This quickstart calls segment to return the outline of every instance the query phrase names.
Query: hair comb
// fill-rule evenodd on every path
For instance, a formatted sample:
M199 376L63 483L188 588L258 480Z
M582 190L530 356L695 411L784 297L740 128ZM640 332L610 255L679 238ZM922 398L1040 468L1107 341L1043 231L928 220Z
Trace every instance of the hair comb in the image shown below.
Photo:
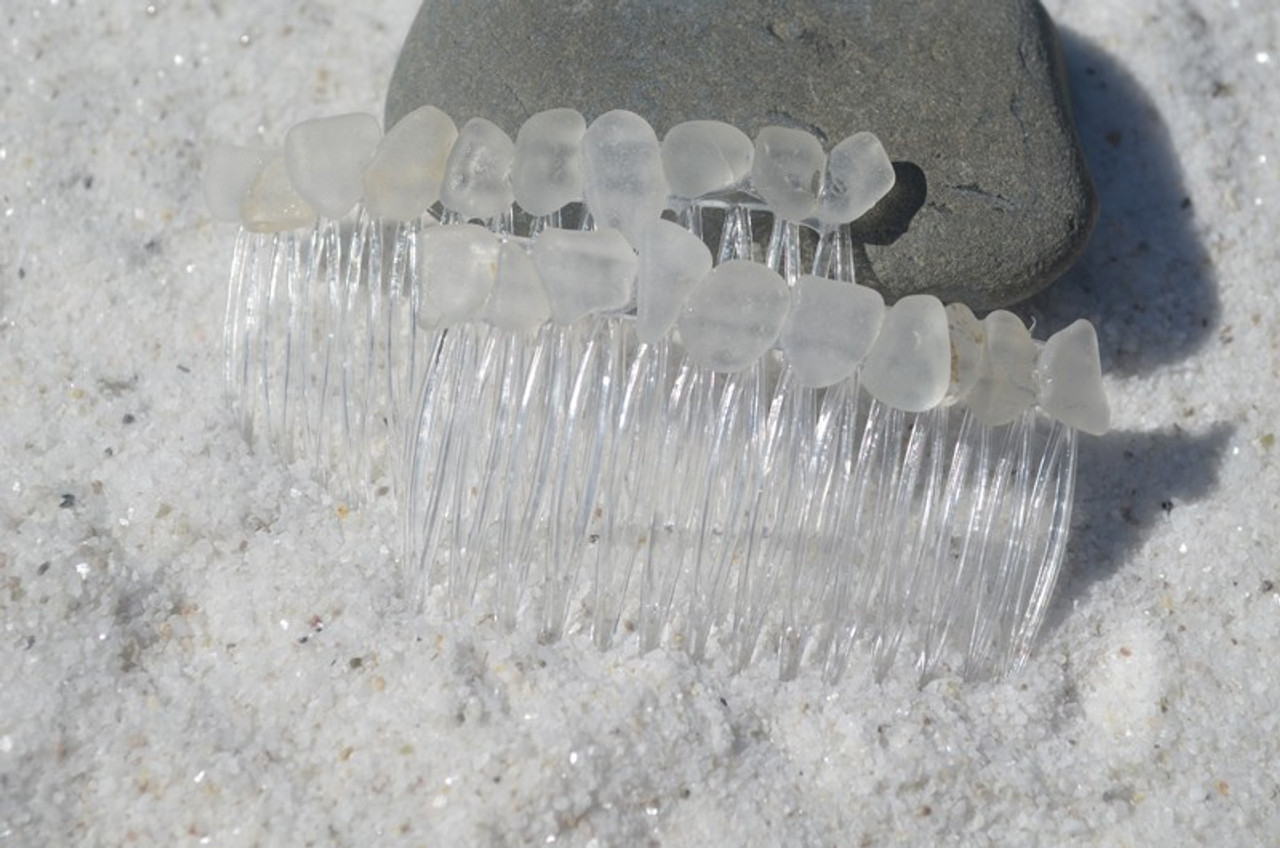
M235 415L251 440L298 460L357 501L372 481L386 474L404 520L400 554L406 588L417 600L440 591L457 610L488 609L510 628L532 623L545 640L584 630L602 648L630 639L642 650L679 645L696 658L721 650L735 669L770 655L784 679L810 664L837 680L857 644L865 645L880 675L903 653L927 676L945 666L964 674L1001 673L1026 662L1062 565L1072 508L1078 431L1102 433L1108 418L1094 328L1081 320L1040 343L1014 314L998 310L979 320L965 305L912 294L892 304L855 280L850 226L891 189L895 172L878 138L860 131L826 150L816 136L790 127L766 127L753 139L724 122L694 121L674 125L661 139L638 114L617 109L588 121L569 108L538 112L512 137L484 118L457 125L439 109L424 105L383 133L372 115L352 114L306 121L288 131L281 151L220 147L207 160L206 195L214 216L241 224L233 255L225 333L227 377Z

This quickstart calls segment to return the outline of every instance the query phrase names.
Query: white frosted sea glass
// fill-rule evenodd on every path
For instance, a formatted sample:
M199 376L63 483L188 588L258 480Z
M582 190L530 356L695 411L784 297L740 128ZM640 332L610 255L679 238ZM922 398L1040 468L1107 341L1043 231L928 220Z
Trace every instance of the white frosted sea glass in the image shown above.
M1101 365L1096 332L1089 322L1082 319L1075 322L1049 338L1040 353L1037 369L1039 381L1039 405L1050 416L1067 425L1093 435L1103 435L1109 427L1109 409L1102 384Z
M944 399L950 380L951 366L948 326L945 309L937 298L927 295L910 295L901 299L887 311L878 338L863 363L861 374L862 384L871 395L889 406L908 412L921 412L934 408Z
M532 257L549 300L552 320L558 324L567 325L596 312L620 309L630 302L637 272L638 258L626 238L617 230L573 231L552 228L542 232L532 246Z
M715 268L694 288L677 323L681 339L691 359L698 364L717 371L730 372L742 370L764 355L777 339L790 305L790 292L783 278L766 266L744 260L729 260Z
M449 155L441 191L441 201L445 207L458 213L467 219L489 219L509 210L514 199L510 176L515 154L515 145L503 130L487 119L473 118L462 127Z
M510 331L520 331L536 328L548 320L550 316L550 305L534 262L522 246L511 241L501 244L498 256L498 269L495 283L483 313L486 320L493 326Z
M671 128L662 140L661 155L671 195L688 201L740 186L750 174L754 157L754 146L750 138L737 128L720 121L696 120L681 123Z
M791 308L780 334L779 344L802 386L818 387L830 386L850 376L872 347L885 314L884 298L875 290L855 284L811 275L803 275L798 278L793 293Z
M948 323L951 345L951 374L945 402L949 405L965 399L977 380L983 360L986 336L983 324L966 304L955 302L945 306Z
M587 128L582 145L585 173L584 198L598 228L616 228L631 241L638 241L639 234L648 221L660 216L666 205L669 191L663 167L659 143L653 130L643 118L629 111L615 110L600 116Z
M363 174L364 200L369 213L378 218L394 221L407 221L421 216L438 200L449 154L459 133L452 119L437 107L426 105L406 114L383 138Z
M264 149L227 145L215 145L208 150L204 159L203 189L207 208L215 220L240 223L241 219L241 206L248 191L272 152Z
M637 247L639 262L636 289L637 314L636 333L641 342L655 343L666 336L675 322L687 298L697 284L710 272L713 262L711 254L705 243L683 227L660 218L651 220L641 234Z
M967 405L978 420L989 426L999 426L1011 422L1036 402L1034 371L1038 351L1029 331L1018 317L1004 310L990 312L983 322L985 337L983 360L976 380L966 399Z
M586 126L583 116L574 109L560 108L540 112L527 119L517 133L511 179L515 202L530 215L548 215L566 204L583 200L584 170L581 148Z
M316 212L298 193L290 180L283 155L277 153L269 157L253 180L241 204L241 219L245 227L251 231L261 233L275 232L309 226L316 221Z
M348 213L361 198L363 191L363 170L372 157L382 136L378 119L366 113L351 113L304 121L291 128L285 136L284 156L290 178L297 192L322 216L337 219Z
M772 126L763 128L756 137L752 176L752 182L758 194L772 207L775 214L788 220L799 221L809 218L814 212L826 158L820 143L812 134L796 129Z
M428 314L434 323L445 326L467 320L476 315L489 297L497 276L499 259L499 243L492 232L476 224L426 227L419 234L419 260Z
M859 132L843 140L829 152L817 206L816 216L820 224L829 227L850 223L863 215L891 190L895 181L893 166L879 139L871 132Z

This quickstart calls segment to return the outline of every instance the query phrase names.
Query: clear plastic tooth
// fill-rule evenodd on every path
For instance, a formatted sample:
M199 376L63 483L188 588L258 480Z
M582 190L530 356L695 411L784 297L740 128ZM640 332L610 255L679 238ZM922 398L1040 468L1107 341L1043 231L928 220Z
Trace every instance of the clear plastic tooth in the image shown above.
M1016 671L1024 665L1030 656L1035 640L1045 621L1064 559L1073 508L1076 468L1076 429L1054 420L1046 434L1030 508L1029 529L1026 554L1029 574L1026 596L1019 596L1018 616L1010 623L1013 634L1005 668Z
M799 477L799 517L793 531L788 574L781 582L779 634L779 675L783 680L796 677L807 650L813 663L822 666L832 642L833 630L843 622L841 599L846 597L850 580L847 552L841 540L858 471L860 390L855 376L821 393L820 402L815 392L808 392L806 404L816 417L800 426L800 451L795 462L795 472Z
M530 215L547 216L568 204L583 200L585 175L581 148L586 126L583 116L575 110L562 108L541 112L528 118L517 133L511 181L515 202Z
M802 221L812 216L815 210L826 158L820 142L811 134L800 130L781 127L766 127L756 136L752 173L752 184L755 190L771 207L776 216L792 221Z
M740 187L750 175L755 151L751 139L739 129L723 122L698 120L684 122L671 128L662 141L661 154L667 180L673 197L688 201Z
M408 113L385 135L363 173L364 202L370 213L377 218L393 221L408 221L422 216L439 198L449 154L458 136L458 130L452 119L438 108L427 105Z
M284 145L285 160L292 183L299 194L322 216L335 219L345 216L361 199L363 192L363 170L372 157L382 136L380 125L376 118L366 113L353 113L304 121L292 127L286 135Z
M493 122L475 117L463 126L448 157L441 192L441 203L464 220L487 220L509 211L514 199L510 178L515 155L515 145L506 133Z
M812 442L810 436L815 425L814 391L795 382L793 370L784 367L776 385L764 391L761 403L767 416L757 423L755 433L748 433L747 450L756 458L758 486L751 499L751 507L740 546L743 553L732 576L735 591L732 632L735 670L746 668L763 644L769 644L767 629L779 619L780 592L790 579L797 565L792 548L799 542L794 530L803 522L803 466Z
M730 615L745 572L753 568L749 519L760 490L762 472L759 439L764 435L765 407L764 365L758 357L736 373L716 375L722 386L712 418L707 421L709 436L704 477L690 479L699 494L694 506L698 520L694 542L693 570L686 602L690 656L698 660L705 656L712 628L724 626Z
M1036 472L1032 452L1033 415L1027 414L1018 417L1011 425L991 430L999 446L993 457L992 494L986 517L988 523L981 528L983 558L979 566L979 593L973 608L973 619L965 652L966 674L971 676L997 665L1004 649L1005 630L1013 617L1011 611L1020 571L1028 564L1018 555L1026 533L1028 506Z
M623 616L639 614L638 583L642 581L644 553L650 548L649 528L660 421L657 417L665 391L669 347L663 340L654 345L636 342L633 322L618 321L620 351L630 351L633 355L619 355L619 374L626 373L616 399L614 414L606 424L608 438L598 498L601 507L599 539L586 565L592 570L592 636L597 646L604 650L613 643Z
M558 327L564 345L558 353L567 365L566 393L559 397L560 423L556 430L557 455L549 498L552 519L540 634L543 639L557 639L567 626L578 583L591 556L598 551L602 530L602 519L615 505L602 502L599 496L611 451L617 398L623 382L621 332L618 321L596 318L580 327Z

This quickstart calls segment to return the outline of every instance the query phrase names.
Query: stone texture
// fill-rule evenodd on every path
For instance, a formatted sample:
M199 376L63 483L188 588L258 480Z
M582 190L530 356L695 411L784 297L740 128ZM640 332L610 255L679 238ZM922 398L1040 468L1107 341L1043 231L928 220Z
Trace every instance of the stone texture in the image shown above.
M880 289L890 299L925 291L984 310L1019 301L1046 286L1075 260L1098 215L1095 195L1072 125L1065 75L1052 22L1034 0L794 0L689 0L558 2L425 0L402 51L385 105L387 126L421 103L434 103L459 121L485 116L513 135L527 116L551 107L573 106L590 120L613 108L626 108L646 116L660 134L685 119L719 119L752 134L768 124L801 127L817 134L828 149L855 131L870 130L879 136L894 163L898 185L855 227L862 249L858 259L859 281Z

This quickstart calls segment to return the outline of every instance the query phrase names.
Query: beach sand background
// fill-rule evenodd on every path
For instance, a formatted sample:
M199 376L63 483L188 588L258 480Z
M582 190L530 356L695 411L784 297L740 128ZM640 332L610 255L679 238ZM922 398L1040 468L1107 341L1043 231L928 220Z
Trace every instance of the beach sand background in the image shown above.
M1280 845L1280 458L1279 235L1280 14L1268 0L1054 0L1075 90L1077 119L1103 204L1098 230L1080 265L1025 310L1041 337L1081 316L1097 324L1115 431L1082 443L1075 532L1047 631L1025 672L998 682L941 678L920 689L908 668L876 685L862 657L835 688L811 672L779 685L769 664L732 677L721 662L693 665L680 653L597 652L583 636L546 646L502 632L492 621L408 616L394 604L394 511L385 499L352 511L302 473L245 446L226 408L219 346L232 230L207 218L198 181L208 141L277 143L296 120L355 109L379 112L396 53L417 7L413 0L370 3L51 2L7 7L0 71L0 845L853 845Z

